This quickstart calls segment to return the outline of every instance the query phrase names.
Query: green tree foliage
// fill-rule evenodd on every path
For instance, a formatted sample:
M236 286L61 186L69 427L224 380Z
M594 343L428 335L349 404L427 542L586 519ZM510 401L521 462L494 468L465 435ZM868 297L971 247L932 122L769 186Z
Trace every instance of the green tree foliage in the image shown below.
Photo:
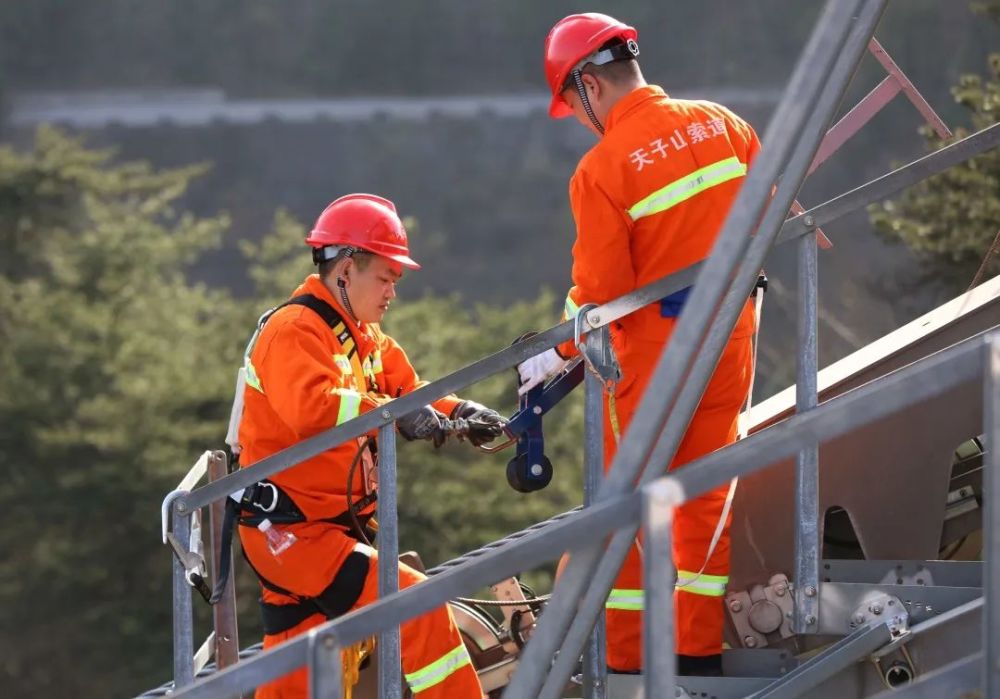
M914 186L898 199L873 206L870 211L877 231L888 238L903 241L924 263L928 278L940 283L949 292L956 293L964 290L975 276L984 258L988 257L983 272L986 278L1000 273L1000 256L992 249L995 240L1000 240L1000 151L993 150ZM988 76L964 75L952 90L955 100L968 110L973 132L1000 122L1000 52L988 56ZM970 129L958 128L951 139L940 139L926 126L921 130L931 151L970 135ZM1000 1L976 3L977 10L1000 21Z
M259 243L243 245L255 298L241 301L188 280L189 268L220 243L228 225L226 217L198 218L174 210L177 199L202 168L155 171L143 163L117 163L110 152L93 150L57 131L42 129L28 153L0 147L0 374L0 462L6 482L0 500L7 522L0 532L0 603L5 611L0 634L0 672L6 690L16 696L116 696L139 692L170 676L170 555L159 541L159 504L203 450L222 447L235 369L257 314L285 298L312 268L302 242L306 228L286 213L278 212L272 232ZM433 564L580 503L581 397L576 395L554 411L548 422L549 453L557 475L547 490L531 495L516 494L505 482L505 465L512 452L490 457L462 443L435 450L427 443L401 443L399 466L401 541ZM505 346L527 329L547 327L557 318L553 295L505 307L468 306L456 297L396 301L386 329L400 340L425 378L434 379ZM472 387L466 395L509 413L516 403L512 370ZM259 637L255 583L245 568L240 571L241 641L247 646ZM196 599L200 634L205 632L206 608Z
M113 164L110 153L85 149L78 141L44 128L29 153L0 148L0 381L0 454L5 484L0 494L6 524L0 531L0 603L4 610L0 647L5 687L20 696L110 695L136 689L135 679L163 672L162 662L169 652L169 580L156 530L160 500L206 445L216 444L232 377L211 368L236 357L229 331L237 315L227 294L188 283L183 271L204 251L217 245L227 224L224 217L197 219L173 211L172 205L201 167L158 172L141 163Z

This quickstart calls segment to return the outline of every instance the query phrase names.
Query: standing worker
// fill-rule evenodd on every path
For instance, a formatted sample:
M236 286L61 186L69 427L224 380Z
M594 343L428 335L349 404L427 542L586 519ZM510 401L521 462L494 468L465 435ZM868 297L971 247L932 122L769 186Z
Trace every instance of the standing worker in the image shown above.
M600 139L580 161L568 188L576 228L571 287L565 305L565 318L573 318L584 304L602 304L707 257L760 145L752 127L727 109L711 102L672 99L658 86L646 85L636 58L639 54L636 30L605 14L590 13L567 16L552 27L545 44L545 73L552 96L549 113L552 118L574 116ZM723 601L729 570L727 486L722 486L680 507L673 522L673 556L678 578L675 596L678 671L682 674L721 675ZM616 321L609 330L623 376L605 407L605 465L610 466L620 432L625 433L691 288L687 288ZM736 440L738 415L747 397L751 376L755 312L748 300L670 467L676 468ZM607 662L610 671L641 671L642 543L635 541L607 600ZM523 392L561 370L577 350L571 341L519 364Z
M409 256L406 231L391 201L369 194L352 194L333 201L321 214L307 240L320 273L308 276L287 301L262 319L245 357L246 388L238 435L242 462L247 466L423 386L402 348L378 326L396 295L395 287L405 268L420 268ZM261 581L265 649L377 599L377 556L363 531L374 511L377 492L376 442L366 436L337 446L257 484L244 493L240 532L244 553ZM409 687L418 699L482 697L482 689L450 610L445 606L401 625L402 667ZM487 443L502 432L503 420L496 412L475 403L448 396L398 419L397 428L404 438L433 440L437 446L445 440L445 419L461 420L473 445ZM307 671L303 668L259 689L256 696L271 699L307 696ZM418 583L424 576L400 563L400 589Z

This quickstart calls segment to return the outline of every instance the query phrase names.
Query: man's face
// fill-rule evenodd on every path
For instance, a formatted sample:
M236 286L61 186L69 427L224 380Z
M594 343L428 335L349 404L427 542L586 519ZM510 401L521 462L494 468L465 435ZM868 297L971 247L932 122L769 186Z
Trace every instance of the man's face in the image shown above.
M345 270L344 276L349 300L357 320L367 323L377 323L381 321L391 302L396 296L396 284L402 276L402 266L383 257L378 256L371 259L367 266L362 270L352 261L349 269Z

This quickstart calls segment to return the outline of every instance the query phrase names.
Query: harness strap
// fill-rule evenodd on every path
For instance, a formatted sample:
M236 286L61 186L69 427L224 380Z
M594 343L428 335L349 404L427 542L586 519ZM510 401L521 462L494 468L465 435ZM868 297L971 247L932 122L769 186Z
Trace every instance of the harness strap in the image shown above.
M245 490L242 498L238 501L231 494L226 500L226 506L221 531L219 575L208 602L212 606L221 599L231 571L231 555L234 524L245 526L255 526L266 519L285 524L309 521L285 492L270 481L261 481ZM353 521L349 510L332 517L313 520L344 527L348 534L353 536ZM259 573L246 556L244 551L244 557L263 585L276 592L292 597L298 596L270 583ZM353 505L358 510L363 510L377 501L377 492L372 492ZM270 493L273 500L262 507L257 500L264 491ZM357 515L362 527L366 526L373 514L369 513ZM243 515L249 511L252 515Z
M316 597L304 598L285 591L269 583L265 586L274 591L296 599L296 603L281 606L260 601L264 634L275 635L293 628L310 616L321 613L328 619L334 619L350 611L360 597L370 568L370 557L364 553L356 550L349 554L329 585Z

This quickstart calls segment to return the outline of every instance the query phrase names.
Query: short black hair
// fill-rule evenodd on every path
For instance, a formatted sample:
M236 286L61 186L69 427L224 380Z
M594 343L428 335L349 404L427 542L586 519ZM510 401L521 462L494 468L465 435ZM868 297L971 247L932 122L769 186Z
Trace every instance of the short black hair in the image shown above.
M335 257L320 263L318 268L318 272L321 279L326 279L332 272L337 263L349 256L354 261L360 271L364 271L375 257L375 254L364 250L359 250L355 248L343 248Z
M592 63L586 63L580 71L606 80L612 84L619 85L641 78L641 71L637 60L633 55L629 57L601 65L596 65ZM614 38L601 46L596 53L627 43L619 38ZM572 71L567 77L563 90L575 88Z

